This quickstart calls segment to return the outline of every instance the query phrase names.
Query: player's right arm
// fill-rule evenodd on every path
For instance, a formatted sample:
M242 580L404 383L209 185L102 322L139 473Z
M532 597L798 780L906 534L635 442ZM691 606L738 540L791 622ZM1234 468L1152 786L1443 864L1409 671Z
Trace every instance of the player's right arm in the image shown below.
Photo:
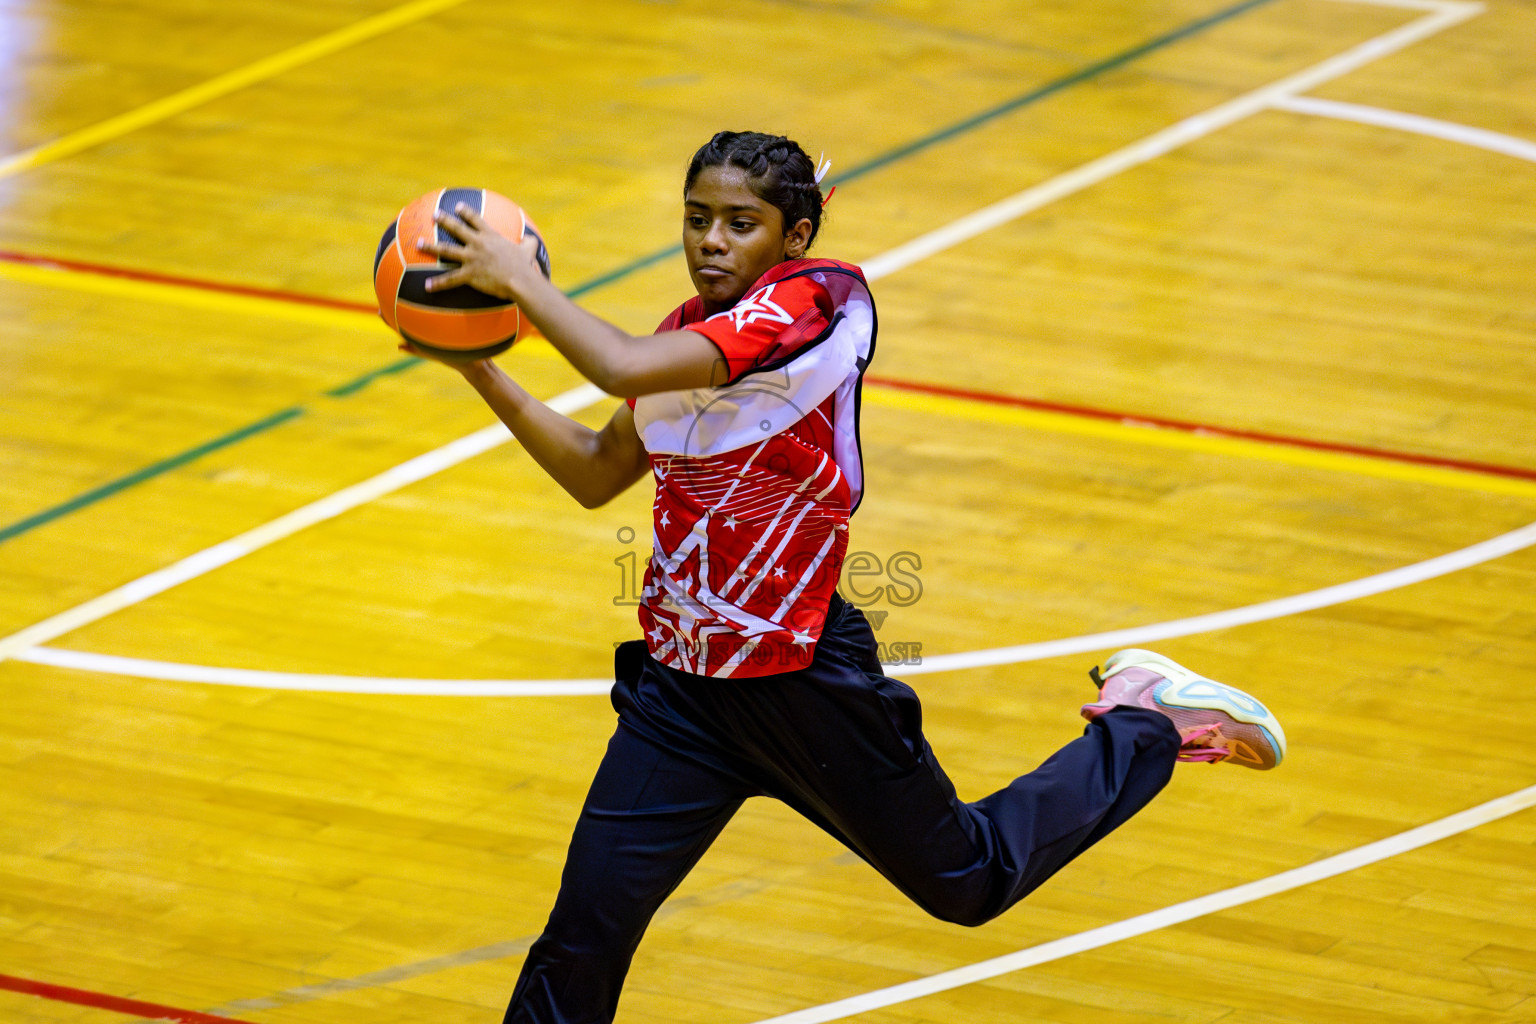
M726 382L728 371L714 343L694 331L678 330L636 337L579 306L546 278L534 258L540 243L532 234L518 242L496 232L477 214L460 203L455 215L442 214L437 221L457 242L417 241L418 250L460 265L428 279L427 290L436 291L463 285L515 302L544 337L588 380L612 396L633 398L652 393L717 386Z
M584 507L596 509L636 483L649 469L649 459L636 429L631 408L623 402L604 428L596 431L551 409L521 387L489 359L456 367L540 466Z

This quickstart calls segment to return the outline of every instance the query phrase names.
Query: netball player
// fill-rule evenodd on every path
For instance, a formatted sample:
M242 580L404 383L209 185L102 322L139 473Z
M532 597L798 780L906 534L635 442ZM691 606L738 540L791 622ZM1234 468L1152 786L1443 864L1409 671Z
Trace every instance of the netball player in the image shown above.
M823 201L815 165L794 141L764 134L720 132L693 156L684 179L683 241L695 294L666 317L654 335L636 337L578 307L547 280L535 262L537 239L515 242L492 232L468 209L438 218L454 242L417 241L420 250L462 264L433 280L434 289L465 284L515 301L554 347L593 384L626 400L598 431L549 410L489 360L456 367L551 477L587 508L602 505L648 474L655 480L654 547L641 594L641 639L620 645L612 698L619 720L575 828L559 892L545 930L529 951L505 1018L508 1024L591 1024L613 1020L626 971L649 920L747 797L778 797L850 848L926 911L946 921L975 926L997 916L1131 816L1164 787L1178 759L1222 761L1270 769L1284 756L1284 736L1273 716L1254 698L1145 651L1123 651L1108 659L1085 732L1036 769L976 803L960 801L922 734L920 705L911 688L882 674L871 627L837 592L849 521L864 492L858 422L860 381L875 349L876 311L862 271L846 262L808 257L820 227Z

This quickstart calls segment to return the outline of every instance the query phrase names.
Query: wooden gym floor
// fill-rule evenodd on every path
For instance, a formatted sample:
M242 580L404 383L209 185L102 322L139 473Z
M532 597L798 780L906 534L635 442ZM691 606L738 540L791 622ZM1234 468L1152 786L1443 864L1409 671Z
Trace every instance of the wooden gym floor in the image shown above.
M368 265L382 227L406 200L439 185L488 185L524 203L550 240L557 282L626 328L645 331L689 292L676 244L682 166L717 128L783 130L832 159L838 188L820 250L870 269L882 327L863 420L870 489L852 538L864 573L847 580L925 701L931 740L964 795L987 794L1076 734L1090 666L1117 647L1148 645L1264 696L1289 729L1291 758L1274 774L1190 765L1146 812L1000 920L974 931L930 921L851 855L777 805L750 803L653 925L634 966L619 1019L639 1022L1475 1022L1536 1022L1536 64L1536 7L1527 0L1187 0L1020 4L786 0L649 2L0 0L0 621L0 1019L8 1021L492 1022L551 903L569 828L614 718L601 692L613 643L636 635L628 572L647 533L648 488L584 514L495 432L470 390L441 368L402 363L371 312ZM592 424L612 409L537 342L502 360L531 389Z

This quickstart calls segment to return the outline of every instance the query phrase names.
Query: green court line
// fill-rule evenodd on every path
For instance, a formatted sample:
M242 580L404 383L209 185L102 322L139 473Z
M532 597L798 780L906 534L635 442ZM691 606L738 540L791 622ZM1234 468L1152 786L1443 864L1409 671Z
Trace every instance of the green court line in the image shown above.
M188 450L140 469L130 474L86 492L60 504L0 529L0 543L157 476L184 465L214 451L233 445L304 414L304 407L295 406Z
M831 180L834 185L855 179L962 134L1070 88L1082 84L1134 61L1269 3L1274 0L1246 0L1241 3L1185 25L1137 46L1063 76L1033 90L874 158Z
M326 391L324 394L330 397L340 398L347 397L361 390L377 379L402 372L420 364L423 361L411 355L371 371L347 383Z
M1186 24L1160 36L1051 81L1025 93L875 157L827 180L832 186L849 182L961 135L1053 95L1086 82L1248 12L1275 0L1246 0ZM305 406L296 406L146 467L0 529L1 543L188 463L203 455L230 446L306 413ZM671 244L577 286L565 294L575 299L683 252L681 244ZM324 393L327 397L344 398L356 394L381 377L399 373L421 363L412 357L380 367Z
M1190 23L1147 42L1063 76L1033 90L873 158L827 180L828 185L837 186L851 181L1061 92L1121 67L1129 63L1273 1L1269 0L1247 0L1241 3ZM569 293L573 298L624 278L635 272L683 252L682 244L671 244L586 283Z

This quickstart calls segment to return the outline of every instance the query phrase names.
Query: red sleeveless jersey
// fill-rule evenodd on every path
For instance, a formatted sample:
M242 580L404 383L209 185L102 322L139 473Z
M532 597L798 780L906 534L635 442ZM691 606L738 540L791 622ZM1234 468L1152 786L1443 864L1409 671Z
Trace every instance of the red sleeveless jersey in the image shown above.
M868 287L858 267L833 260L806 259L784 262L765 274L733 308L707 318L697 296L674 311L657 330L694 329L714 342L728 368L729 382L719 387L645 395L633 401L637 431L649 454L655 479L653 552L641 593L640 622L653 658L678 670L716 677L750 677L794 670L809 664L841 573L849 519L864 492L858 430L860 383L875 346L876 317Z

